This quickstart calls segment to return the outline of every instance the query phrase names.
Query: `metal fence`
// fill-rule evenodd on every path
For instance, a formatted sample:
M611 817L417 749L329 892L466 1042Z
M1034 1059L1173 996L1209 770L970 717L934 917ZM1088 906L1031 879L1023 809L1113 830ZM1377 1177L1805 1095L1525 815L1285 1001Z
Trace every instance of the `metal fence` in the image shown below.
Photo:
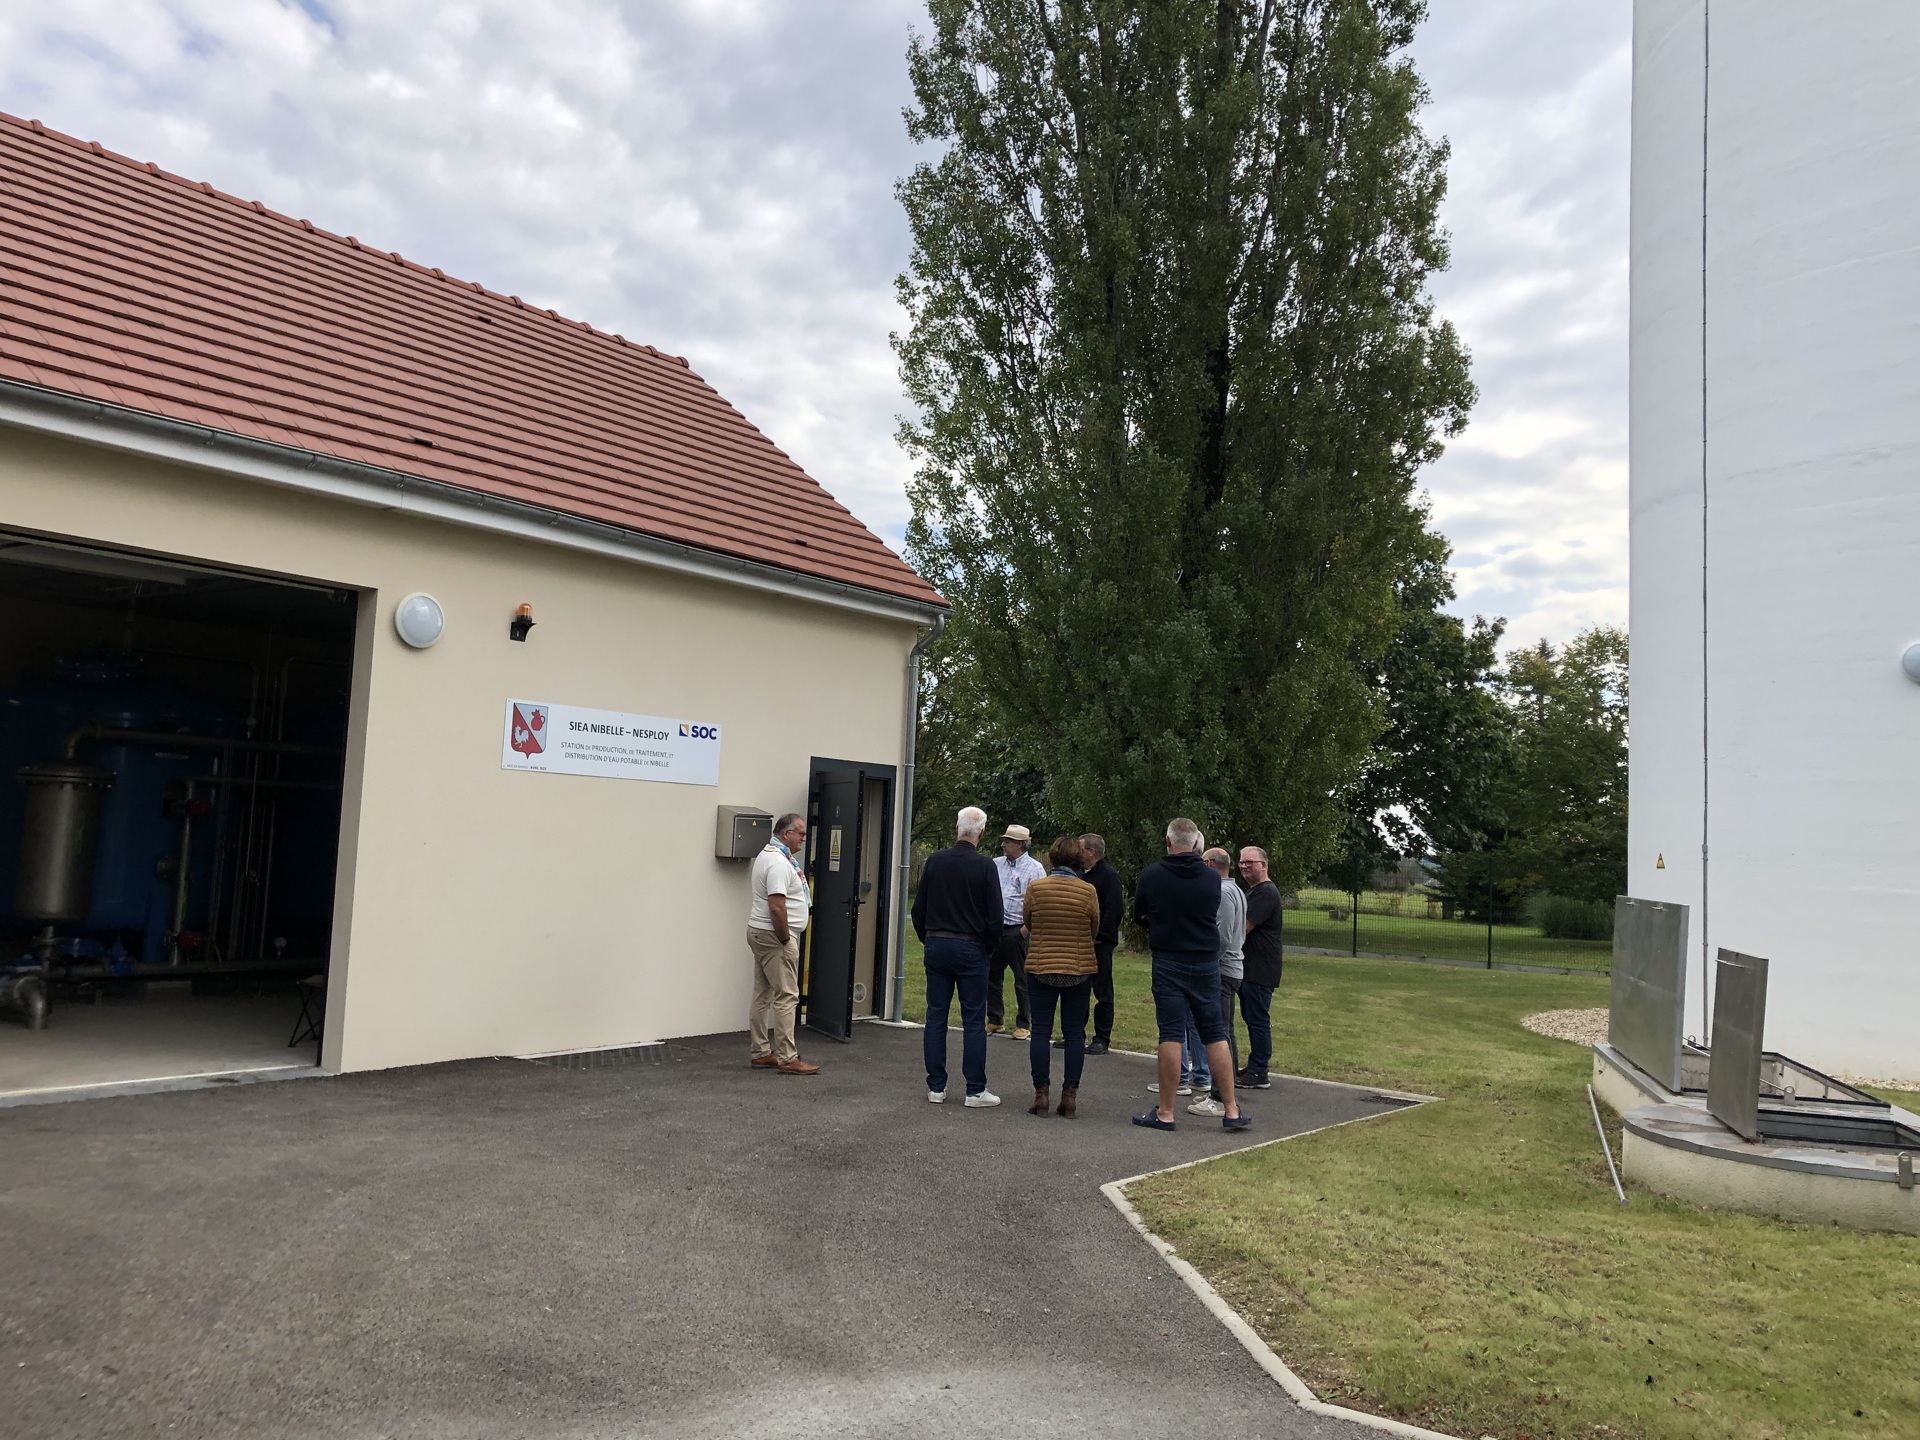
M1609 973L1611 965L1612 941L1550 938L1533 926L1464 918L1445 902L1419 889L1362 891L1356 896L1333 889L1305 887L1288 897L1283 920L1286 946L1325 953L1428 961L1467 966Z

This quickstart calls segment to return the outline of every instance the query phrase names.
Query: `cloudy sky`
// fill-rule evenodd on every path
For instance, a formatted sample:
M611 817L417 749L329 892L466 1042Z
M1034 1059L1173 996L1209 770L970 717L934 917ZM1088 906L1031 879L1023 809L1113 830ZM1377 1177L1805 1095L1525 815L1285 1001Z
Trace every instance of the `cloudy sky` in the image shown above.
M892 439L902 402L886 337L902 323L891 290L908 248L891 185L914 161L898 116L907 98L902 58L916 0L113 0L0 0L0 108L103 145L688 357L692 364L876 530L897 544L906 516L904 462ZM1429 476L1434 519L1454 545L1462 612L1506 615L1512 639L1565 638L1588 624L1625 622L1626 189L1630 6L1627 0L1544 6L1534 0L1436 0L1414 53L1434 93L1427 124L1451 140L1453 267L1435 292L1472 347L1481 400L1470 428Z

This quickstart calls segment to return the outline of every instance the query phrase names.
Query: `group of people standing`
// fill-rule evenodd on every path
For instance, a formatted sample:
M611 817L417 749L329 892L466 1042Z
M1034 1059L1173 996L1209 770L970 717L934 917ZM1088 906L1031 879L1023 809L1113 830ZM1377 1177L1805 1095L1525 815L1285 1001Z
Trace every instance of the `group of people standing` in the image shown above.
M1001 839L1001 853L994 861L1000 890L1003 928L993 951L986 1002L986 1034L995 1034L1005 1028L1003 981L1011 970L1016 1002L1015 1040L1028 1039L1034 1017L1029 979L1030 937L1027 924L1027 891L1034 881L1049 877L1050 871L1031 855L1031 835L1027 826L1011 824ZM1093 1038L1085 1052L1099 1055L1109 1049L1114 1013L1112 964L1124 911L1124 897L1119 873L1106 859L1105 840L1096 833L1078 836L1079 853L1069 860L1056 859L1054 851L1062 841L1049 848L1048 864L1056 871L1065 867L1093 888L1099 917L1093 937L1094 969L1091 982Z
M986 1038L1005 1027L1003 982L1013 972L1016 1039L1027 1039L1035 1095L1029 1113L1075 1116L1086 1055L1108 1051L1114 1019L1113 960L1125 907L1121 883L1099 835L1061 836L1049 846L1045 865L1032 855L1027 827L1008 826L996 859L980 853L988 817L975 806L958 814L955 844L928 857L910 915L924 948L927 994L924 1054L929 1102L944 1103L948 1094L948 1016L957 997L961 1014L964 1106L983 1109L1002 1103L986 1086ZM1158 1104L1133 1120L1144 1128L1175 1129L1174 1098L1206 1090L1187 1109L1239 1131L1252 1123L1237 1102L1236 1088L1267 1088L1272 1049L1271 1002L1281 971L1281 895L1268 877L1266 852L1250 845L1240 851L1239 865L1251 888L1244 893L1229 875L1234 862L1224 849L1207 850L1194 822L1177 818L1166 830L1166 856L1143 871L1136 888L1134 918L1148 930L1159 1045ZM1245 1069L1239 1068L1233 1029L1235 1003L1248 1024L1250 1051ZM1051 1092L1051 1048L1064 1050L1064 1070L1057 1110ZM1085 1033L1090 1014L1095 1034L1090 1044ZM1052 1040L1058 1014L1062 1039Z

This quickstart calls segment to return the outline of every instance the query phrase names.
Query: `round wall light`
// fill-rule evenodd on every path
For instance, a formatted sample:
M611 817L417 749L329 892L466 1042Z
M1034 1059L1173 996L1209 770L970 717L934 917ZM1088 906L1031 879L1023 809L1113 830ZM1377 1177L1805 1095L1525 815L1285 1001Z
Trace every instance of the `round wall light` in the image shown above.
M1920 641L1908 646L1901 656L1901 667L1909 680L1920 684Z
M423 649L430 647L440 639L444 629L444 614L438 602L427 594L416 592L402 599L394 610L394 626L399 638L410 647Z

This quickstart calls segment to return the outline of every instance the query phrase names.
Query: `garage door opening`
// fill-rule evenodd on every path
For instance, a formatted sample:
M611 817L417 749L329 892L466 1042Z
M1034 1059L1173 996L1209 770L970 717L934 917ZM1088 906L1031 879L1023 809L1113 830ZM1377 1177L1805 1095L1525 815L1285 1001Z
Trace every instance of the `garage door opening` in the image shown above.
M0 874L0 1098L215 1075L264 1075L318 1065L331 934L357 595L1 531L0 538Z

